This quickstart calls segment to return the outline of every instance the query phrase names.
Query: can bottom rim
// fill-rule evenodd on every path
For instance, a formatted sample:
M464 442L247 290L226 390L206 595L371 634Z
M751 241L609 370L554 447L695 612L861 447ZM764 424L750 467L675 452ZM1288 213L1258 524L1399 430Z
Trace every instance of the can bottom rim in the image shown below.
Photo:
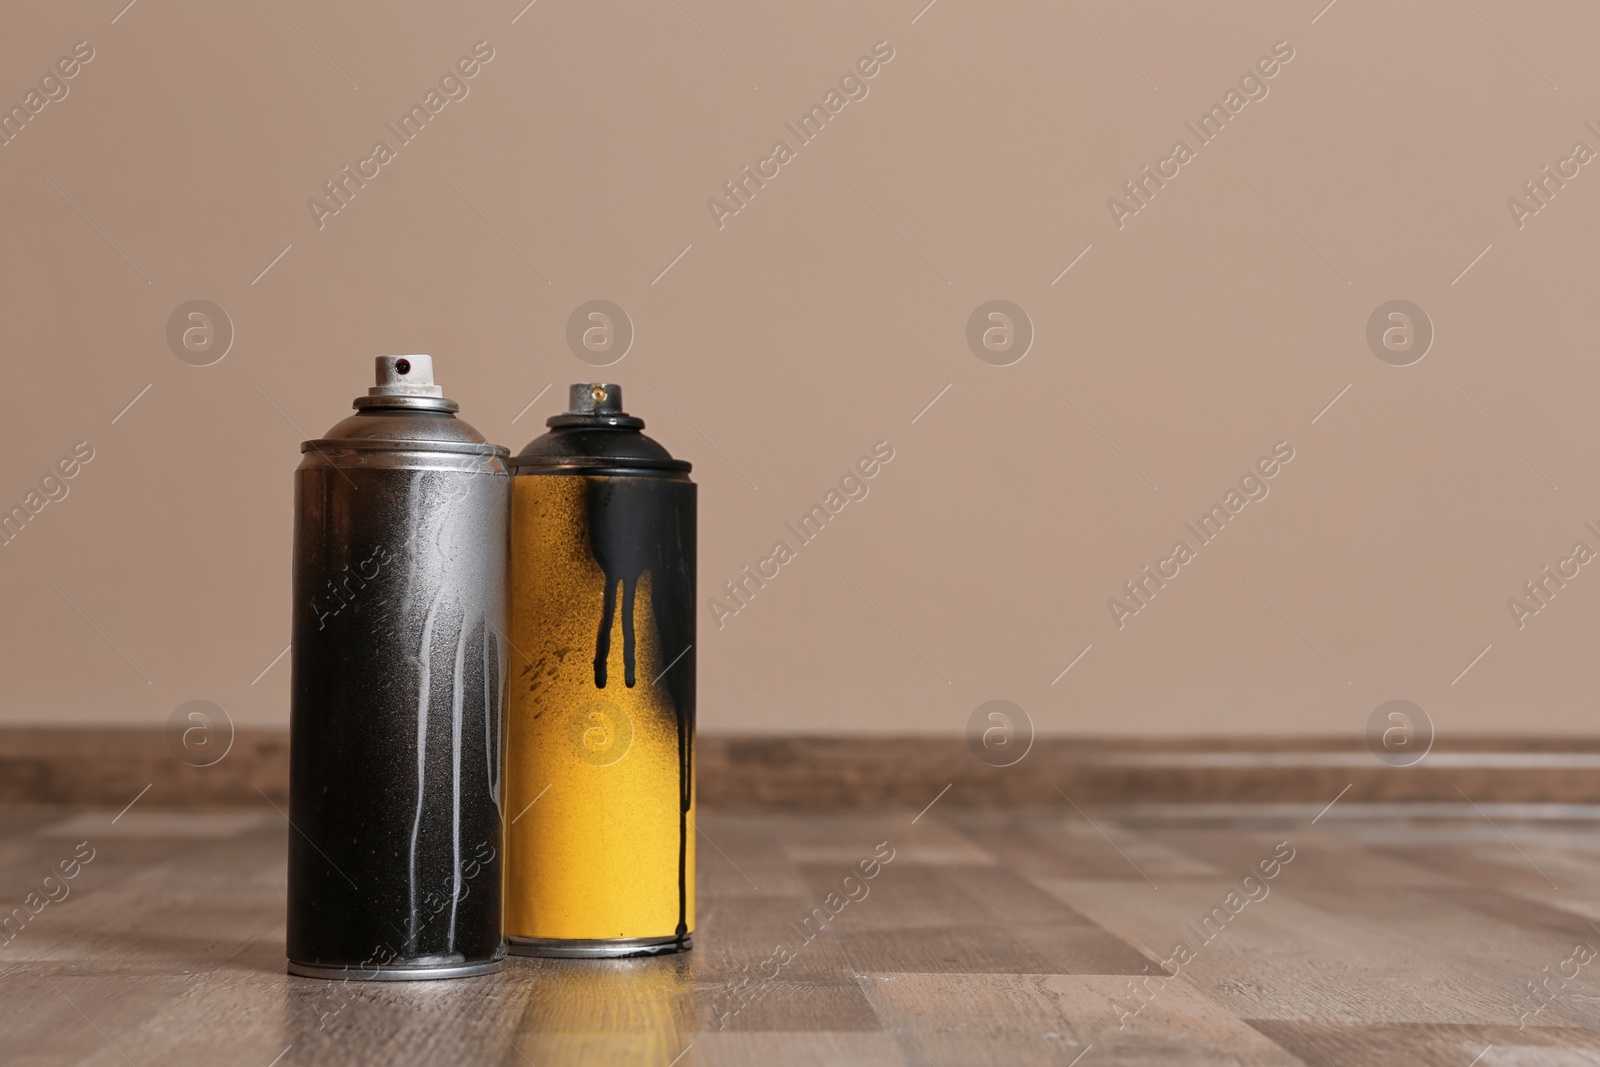
M681 937L673 936L650 938L583 939L540 938L511 936L507 938L507 949L512 955L555 958L619 958L663 955L689 951L692 947L692 934L686 934Z
M479 976L503 971L505 964L504 956L496 959L480 962L409 966L388 965L358 966L309 964L288 960L287 971L291 975L322 979L338 979L356 981L429 981Z

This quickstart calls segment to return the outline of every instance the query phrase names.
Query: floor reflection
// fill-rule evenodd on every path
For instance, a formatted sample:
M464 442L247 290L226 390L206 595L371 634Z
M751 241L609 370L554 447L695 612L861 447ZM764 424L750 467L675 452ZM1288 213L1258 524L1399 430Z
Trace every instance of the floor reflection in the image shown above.
M522 1009L507 1036L522 1054L541 1067L548 1065L610 1063L652 1063L664 1065L675 1061L693 1039L696 1015L693 992L695 980L693 953L661 957L617 960L558 960L512 959L505 974L515 984L508 996L522 998ZM513 1053L507 1063L524 1062Z

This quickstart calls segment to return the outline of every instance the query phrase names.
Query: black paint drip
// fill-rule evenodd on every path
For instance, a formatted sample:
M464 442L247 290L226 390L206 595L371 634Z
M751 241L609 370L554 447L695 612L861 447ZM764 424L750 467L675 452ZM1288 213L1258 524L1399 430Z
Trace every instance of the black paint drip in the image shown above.
M686 913L687 816L692 802L695 671L691 647L694 639L695 537L695 486L685 478L620 476L597 476L586 479L587 518L591 552L605 576L603 607L595 648L594 671L596 689L605 689L618 586L622 584L622 615L625 686L633 688L636 683L634 610L638 580L650 573L652 613L659 655L668 668L652 684L665 684L673 709L678 744L680 845L678 871L680 909L677 937L687 934Z

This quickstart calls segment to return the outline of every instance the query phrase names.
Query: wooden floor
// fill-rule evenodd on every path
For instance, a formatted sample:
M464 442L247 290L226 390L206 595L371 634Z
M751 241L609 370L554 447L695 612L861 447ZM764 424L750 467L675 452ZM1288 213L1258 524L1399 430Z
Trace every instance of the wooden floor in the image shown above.
M860 1064L1073 1064L1556 1065L1600 1063L1600 810L1593 807L1421 806L1306 805L1077 810L1065 800L1058 809L983 814L947 806L866 814L705 815L700 853L700 921L692 954L638 962L512 961L504 973L480 979L396 985L333 983L286 976L282 956L286 824L273 811L192 814L24 809L0 811L0 914L21 906L60 862L93 849L93 858L0 949L0 1062L15 1065L178 1065L435 1064ZM893 853L868 882L843 882L860 859ZM836 893L829 928L808 938L804 920Z

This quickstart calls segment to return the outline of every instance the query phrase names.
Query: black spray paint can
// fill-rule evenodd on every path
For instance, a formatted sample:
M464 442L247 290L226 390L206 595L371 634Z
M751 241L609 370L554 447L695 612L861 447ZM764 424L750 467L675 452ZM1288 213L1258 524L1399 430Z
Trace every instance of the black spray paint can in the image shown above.
M433 382L430 356L379 357L376 388L354 402L357 413L303 446L295 492L287 954L292 975L357 980L435 979L488 973L503 967L501 896L505 582L510 481L505 450L453 415L459 408Z

